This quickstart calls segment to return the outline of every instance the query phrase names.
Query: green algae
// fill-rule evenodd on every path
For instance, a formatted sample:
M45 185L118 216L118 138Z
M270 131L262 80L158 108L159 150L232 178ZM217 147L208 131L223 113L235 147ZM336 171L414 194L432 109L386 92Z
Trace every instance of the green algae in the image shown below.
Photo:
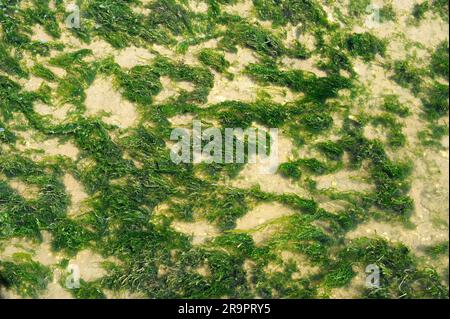
M380 40L371 34L366 32L367 33L359 33L353 34L348 37L346 41L347 48L353 55L362 57L364 61L370 61L374 60L377 54L384 56L386 51L386 43Z
M384 96L379 107L386 112L371 116L364 122L347 118L348 102L334 103L345 90L357 95L352 60L359 57L367 62L385 56L386 44L368 33L348 34L330 23L318 1L253 1L255 12L260 19L273 21L275 27L270 30L257 22L223 12L223 8L234 1L208 1L207 13L192 13L183 1L157 1L147 7L152 14L141 14L131 9L141 5L138 1L94 0L81 4L86 12L82 29L69 30L84 41L103 39L117 49L129 46L148 47L155 43L171 46L176 44L175 36L182 36L184 48L220 37L218 48L200 50L196 66L159 56L146 64L123 69L111 57L100 60L86 49L60 53L63 47L57 43L61 30L55 24L65 17L61 8L50 9L47 1L33 1L38 14L33 18L28 10L17 9L20 1L1 2L0 25L2 29L0 73L0 142L12 148L0 151L0 241L16 238L42 239L42 230L50 231L52 250L69 258L89 247L105 257L113 256L121 262L109 264L106 276L91 282L81 280L81 287L70 292L76 298L105 298L104 289L136 293L151 298L318 298L338 287L348 287L360 268L374 263L381 268L381 288L363 290L361 298L449 298L436 270L422 268L411 251L401 244L394 244L378 238L360 238L350 242L344 238L348 232L376 215L378 219L407 221L413 209L413 201L409 194L412 163L395 161L388 154L407 144L400 120L414 112L394 96ZM281 165L278 172L309 191L308 196L266 193L257 187L243 189L219 184L225 178L235 178L245 165L188 164L174 165L165 141L173 126L168 119L181 114L192 114L204 121L216 119L222 127L251 127L253 123L280 128L298 145L311 146L319 155L298 156ZM448 126L435 123L448 113L448 84L423 82L428 77L447 77L445 59L448 55L448 42L434 49L430 62L433 75L408 61L396 61L392 64L393 80L411 91L423 101L423 116L430 124L420 137L424 147L434 147L448 132ZM258 62L247 65L244 72L259 84L280 86L301 96L290 102L276 103L268 97L249 103L231 100L213 105L205 105L214 83L215 71L232 78L222 51L236 52L238 46L248 48L256 54ZM110 76L123 97L137 104L141 117L136 127L125 130L104 123L100 118L84 116L86 90L98 76ZM28 258L0 262L0 283L25 297L37 297L45 290L52 271ZM60 156L37 160L15 148L18 115L26 117L23 129L31 128L48 138L57 138L74 143L81 153L77 161ZM265 242L256 246L250 232L236 231L236 223L259 203L279 203L293 210L294 214L272 222L280 229ZM315 177L337 172L343 169L364 169L374 190L349 192L316 189ZM34 65L28 72L56 85L53 94L47 87L32 92L24 91L14 76L27 77L22 51L48 56L52 51L52 59ZM220 235L200 245L193 245L191 237L171 228L173 221L193 221L204 220L218 228ZM68 216L70 199L61 179L68 172L82 184L89 196L86 212L75 218ZM59 124L52 124L33 110L33 103L43 100L77 105L77 113ZM283 34L276 29L287 24L302 24L299 32L312 32L317 46L310 52L298 41L291 48L283 44ZM195 87L192 92L184 91L164 104L155 104L154 97L164 89L160 79L164 76L176 82L188 81ZM318 67L326 72L326 76L282 66L280 62L284 57L305 59L318 56ZM318 267L318 273L293 280L293 274L301 271L302 265L280 260L279 253L286 250L305 257L308 263ZM31 41L29 27L39 23L57 42L42 44ZM8 184L13 178L39 189L37 198L26 199ZM387 142L368 139L362 132L368 123L386 130ZM351 0L349 14L360 18L366 13L367 1ZM333 213L322 208L322 200L342 200L344 206ZM448 255L448 244L429 248L430 255ZM66 69L66 76L57 77L46 64ZM277 263L283 271L270 273L265 270L269 263ZM195 270L204 265L210 275L201 275ZM168 206L167 213L158 214L158 208ZM386 10L385 19L393 19L392 11ZM344 117L342 127L334 119ZM249 270L243 266L249 260L252 264Z
M13 261L0 261L0 283L7 288L9 288L16 292L20 297L37 298L40 293L44 292L48 284L52 279L52 273L50 269L32 260L30 255L24 253L20 254L15 254L13 257Z

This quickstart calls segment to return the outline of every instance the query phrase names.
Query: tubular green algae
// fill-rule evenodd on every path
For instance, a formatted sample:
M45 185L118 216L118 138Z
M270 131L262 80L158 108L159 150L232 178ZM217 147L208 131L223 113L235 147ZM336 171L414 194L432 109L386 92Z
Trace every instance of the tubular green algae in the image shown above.
M80 28L68 28L65 21L69 14L66 1L36 1L0 0L0 286L3 296L44 297L53 278L74 298L104 298L120 293L147 298L332 298L342 297L357 298L448 298L448 266L438 258L448 257L448 211L431 205L441 194L417 187L421 171L433 172L428 178L445 189L443 153L448 155L448 96L448 37L443 35L431 45L418 44L404 36L385 35L364 25L368 1L352 0L346 6L336 1L294 0L235 0L179 1L95 0L77 1L82 14ZM274 175L255 174L247 155L244 163L174 163L171 158L170 135L174 128L190 127L192 118L224 134L226 128L278 128L280 143L280 165ZM386 3L381 10L381 23L410 28L433 21L448 22L448 12L440 1L428 1L405 13ZM87 115L90 108L100 103L93 84L102 79L124 99L113 105L137 111L137 121L126 129L105 121L117 110ZM102 272L92 277L81 277L79 289L67 287L68 267L86 250L99 255ZM59 260L44 263L25 247L29 242L40 248L47 232L52 256ZM419 249L392 233L373 235L366 231L374 221L420 242ZM365 287L365 268L374 264L380 271L379 287ZM393 54L392 43L417 50L415 58ZM364 80L373 68L380 68L384 73L383 81L372 83ZM424 234L418 224L419 215L427 220L442 220ZM33 40L36 24L53 40L45 42ZM237 136L232 142L250 148L249 139ZM72 157L64 152L64 145L72 145L78 152ZM66 180L69 175L82 191L82 196ZM7 253L15 241L26 243L14 247L20 253ZM371 127L382 132L382 138L367 133ZM433 156L438 170L426 162L425 156ZM389 89L377 90L377 85L389 84ZM429 192L431 200L417 194ZM141 52L147 52L151 58L141 58ZM50 141L58 146L50 150Z

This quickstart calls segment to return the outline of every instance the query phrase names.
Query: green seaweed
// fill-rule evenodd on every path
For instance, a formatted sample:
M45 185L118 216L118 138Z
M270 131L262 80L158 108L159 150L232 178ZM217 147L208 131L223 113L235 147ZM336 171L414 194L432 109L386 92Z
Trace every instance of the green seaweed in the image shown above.
M381 270L380 279L380 287L366 288L365 294L369 298L390 298L394 297L401 298L448 298L448 292L445 287L441 284L435 271L428 269L419 269L408 248L401 244L393 245L382 239L360 238L352 242L345 250L341 252L341 259L351 261L358 262L365 266L372 264L376 266ZM427 286L429 289L422 289Z
M84 299L82 300L91 299L106 299L105 295L102 291L99 284L98 283L86 282L85 280L81 279L80 280L80 287L78 288L70 289L71 294L77 299Z
M157 30L150 28L145 21L144 16L134 13L129 4L137 3L137 0L128 0L124 1L112 0L93 0L88 3L85 9L87 18L92 19L100 27L95 29L95 33L102 37L115 48L123 48L130 44L138 44L142 42L148 42L153 43L157 42L167 44L171 42L171 39L167 37L162 33Z
M55 13L49 6L50 2L49 0L32 0L34 7L25 9L23 13L25 21L28 25L35 24L39 24L43 26L46 32L50 35L55 38L59 38L61 35L61 31L59 27Z
M28 73L22 67L19 61L19 59L12 57L5 46L1 43L0 44L0 70L4 71L4 72L24 78L28 77Z
M230 63L225 59L224 55L214 50L210 49L203 49L198 53L198 58L203 65L208 66L220 73L224 73L226 74L228 78L233 79L233 75L232 73L228 73L227 70L230 66Z
M246 69L246 72L258 81L264 84L268 84L270 83L287 87L297 92L302 92L306 94L308 98L322 102L329 98L335 97L341 89L349 88L352 82L348 79L337 75L331 75L327 77L317 77L315 74L299 70L282 71L277 68L277 66L270 62L267 62L263 64L249 64Z
M328 141L324 142L321 142L317 144L316 145L317 149L325 155L328 159L333 160L341 160L343 155L344 155L344 150L342 145L336 142Z
M386 43L373 35L369 33L365 32L366 33L356 33L349 36L346 40L346 44L348 49L353 55L358 56L363 58L363 60L368 62L374 60L377 54L384 56L386 49Z
M437 47L434 53L432 54L431 59L431 68L434 73L447 79L448 82L449 78L449 46L448 42L441 42Z
M283 55L286 51L286 49L281 41L277 36L257 25L242 21L231 22L224 36L219 42L222 47L231 51L236 51L235 46L240 45L251 49L263 56L278 57Z
M160 81L160 75L150 67L146 66L136 66L122 73L118 77L118 83L123 89L123 96L133 102L139 103L144 105L152 103L152 97L158 94L162 89L162 85Z
M396 21L396 13L393 7L392 3L388 3L384 5L383 6L383 7L379 9L379 12L380 22L395 21Z
M443 255L448 254L449 250L449 243L448 241L444 242L446 241L439 243L434 245L428 246L424 248L424 252L429 256L433 258L437 258Z
M439 125L435 123L430 123L424 130L420 131L417 135L421 144L427 147L431 147L440 149L443 147L441 142L443 137L449 135L449 127L446 125Z
M430 9L430 5L428 1L425 1L421 3L416 3L413 8L412 12L412 16L418 21L423 20L425 16L425 15Z
M0 261L0 283L5 287L13 290L22 297L36 298L45 290L52 279L52 273L50 269L32 260L30 255L24 253L18 254L18 253L13 256L12 261Z
M449 86L438 82L434 82L430 87L426 89L426 96L422 99L424 112L426 118L433 120L437 119L444 116L448 115L449 109Z
M259 18L263 20L272 20L275 25L285 25L288 23L295 25L302 25L303 30L315 25L326 26L328 25L326 13L318 2L314 0L302 0L298 1L290 0L252 0Z
M350 0L348 6L348 10L350 15L357 17L359 17L366 13L372 1L368 0Z
M237 2L233 0L207 0L207 13L194 12L185 1L153 1L138 13L145 6L140 1L96 0L77 2L83 12L81 29L59 29L67 15L62 1L57 1L53 9L46 0L30 2L30 9L20 9L20 1L10 0L0 2L1 54L0 97L0 239L2 244L16 237L42 242L44 230L51 235L51 248L66 258L58 266L66 268L69 258L88 248L105 258L116 257L105 267L106 275L93 282L81 281L81 287L70 291L75 298L104 298L106 290L123 291L149 298L324 298L336 287L349 287L353 278L370 264L378 265L382 273L380 289L364 289L362 296L372 298L448 298L448 289L435 269L419 267L420 262L405 246L377 238L361 238L348 242L346 233L372 218L385 222L399 220L407 223L414 206L409 192L412 163L398 161L397 148L405 145L401 119L417 111L393 95L384 95L375 109L388 112L352 117L356 103L368 101L367 92L358 85L351 57L361 57L365 63L385 54L386 43L367 33L354 34L329 21L319 1L291 1L254 0L252 10L260 19L272 21L273 29L254 20L225 12L224 7ZM167 142L174 125L169 119L188 113L210 128L217 123L222 132L226 127L247 129L255 124L278 129L295 143L293 159L280 165L278 172L308 194L264 192L258 185L248 188L233 187L227 182L236 178L249 163L219 164L176 164L171 161ZM443 41L432 53L429 70L417 66L414 60L387 62L380 66L393 71L393 80L412 91L423 103L423 116L427 125L418 137L423 147L442 147L441 138L448 134L448 125L439 122L448 112L448 85L440 82L449 76L445 71L448 43ZM280 103L267 92L260 92L253 102L227 101L211 105L206 102L218 72L232 79L231 68L222 51L236 52L238 47L252 49L258 61L247 65L244 73L260 84L283 87L288 102ZM112 78L116 89L127 99L137 104L140 117L135 126L125 129L106 124L100 117L88 117L84 114L86 91L98 75ZM25 297L41 297L51 277L51 270L27 258L0 262L0 283ZM116 64L113 55L98 59L98 54L86 49L71 51L57 40L60 32L68 32L87 43L95 39L107 41L115 48L134 46L150 50L156 57L129 69ZM319 188L318 176L342 170L362 170L371 189L344 191ZM43 141L50 139L73 143L79 150L78 158L73 160L65 156L50 156L42 150L21 150L22 132L28 132ZM294 212L248 230L236 229L239 219L262 203L283 205ZM218 235L195 245L192 237L175 230L176 222L207 222L217 227ZM64 174L71 174L83 187L88 195L82 214L70 217L70 195L63 183ZM339 23L351 25L370 13L369 1L352 0L348 17L332 2L326 3L336 14ZM33 107L38 102L53 105L72 103L77 107L64 121L49 121L49 117L36 113ZM176 82L188 81L194 86L194 91L183 90L163 103L155 103L154 96L164 90L160 77L167 77ZM51 83L33 91L24 90L15 78L28 76L24 57L30 56L35 61L29 72ZM325 76L286 66L285 57L299 59L314 58ZM219 41L215 49L195 49L200 63L188 64L181 62L190 46L202 46L212 38ZM365 138L363 128L368 124L382 126L388 140L382 141ZM33 24L40 24L56 42L31 41ZM13 179L38 190L34 198L26 198L10 184ZM423 248L431 257L448 255L448 242ZM394 20L392 7L388 2L380 11L381 22ZM315 37L315 50L308 51L298 36L307 34ZM444 17L446 9L442 1L433 1L430 10ZM294 25L297 38L287 45L285 25ZM173 60L163 57L155 43L177 52ZM253 235L257 232L268 233L267 238L256 244ZM65 69L65 76L56 76L47 65ZM317 273L304 274L304 263L318 268ZM301 263L285 258L286 251L300 257ZM248 146L248 141L235 139L234 143ZM275 264L281 271L267 271Z
M409 116L411 113L410 109L407 106L400 103L398 96L394 95L386 95L382 98L384 99L382 107L387 111L393 114L395 114L403 118Z
M291 178L295 180L299 180L301 176L301 172L299 169L298 165L297 165L294 163L284 163L279 166L278 171L282 176Z
M42 78L48 81L53 82L57 80L57 77L52 71L41 64L35 64L31 70L31 71L34 75Z
M423 70L419 69L414 66L408 61L395 61L392 67L394 74L392 77L393 80L401 86L410 89L414 94L418 94L421 89L422 82L422 78L424 74Z
M377 116L371 118L371 124L375 126L382 126L388 131L387 136L387 142L389 146L393 148L397 148L405 146L406 142L406 136L402 133L402 129L403 125L396 121L395 117L389 114L384 114Z
M181 4L174 0L161 0L149 4L148 7L151 11L151 13L146 21L146 25L151 28L156 28L159 26L164 26L174 34L179 35L185 32L189 33L193 33L193 28L191 19L191 15L187 9Z

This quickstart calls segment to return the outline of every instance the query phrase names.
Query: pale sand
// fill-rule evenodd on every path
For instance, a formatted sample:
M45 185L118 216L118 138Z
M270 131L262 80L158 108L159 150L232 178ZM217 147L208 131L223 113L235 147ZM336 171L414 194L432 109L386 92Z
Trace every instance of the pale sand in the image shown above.
M9 185L15 190L23 197L28 200L37 198L39 194L39 188L34 185L26 184L20 180L16 180L12 179L14 180L9 181Z
M415 0L394 0L393 4L398 14L398 23L386 22L379 28L369 28L365 26L354 26L353 32L369 31L382 38L390 38L386 60L378 57L376 63L366 64L355 58L355 68L360 80L372 95L368 105L376 105L382 95L392 93L398 94L402 102L408 103L414 114L402 122L406 125L403 130L408 138L408 146L400 152L390 154L395 158L413 158L415 166L410 194L417 206L410 221L417 227L408 229L404 225L375 221L369 221L348 234L347 239L363 236L379 235L393 241L402 241L417 254L423 255L420 247L448 240L448 190L448 137L445 143L445 150L440 152L424 150L417 146L417 132L426 125L419 119L420 101L407 90L399 86L390 79L391 74L380 66L379 62L406 58L413 53L425 62L431 53L422 48L407 49L407 44L416 43L431 48L448 38L448 24L429 16L417 26L409 24L408 19ZM251 50L238 47L238 54L226 53L225 57L232 64L229 70L237 76L232 81L215 72L215 82L206 106L227 100L256 101L258 91L263 89L273 95L274 100L279 103L291 102L299 96L289 91L274 87L263 88L241 73L249 63L257 63L258 59ZM149 64L157 53L191 65L200 65L195 55L201 48L217 46L215 40L190 48L188 54L180 55L171 48L153 45L154 52L141 48L132 47L116 51L105 41L97 38L89 45L83 44L67 32L63 32L63 42L73 49L88 48L93 50L93 55L89 60L113 56L116 62L123 68ZM122 98L109 80L99 78L87 91L87 115L99 115L106 123L117 125L121 128L130 128L137 125L139 116L135 106ZM279 230L276 225L263 225L292 214L287 208L273 204L263 204L256 207L238 221L238 229L247 230L257 228L251 234L257 244L261 244ZM308 198L309 193L298 184L278 175L260 175L257 165L247 165L237 180L228 182L234 186L248 188L256 184L264 191L279 193L294 193ZM359 172L342 171L335 174L314 177L320 189L333 188L340 190L367 190L371 188ZM78 149L68 141L60 145L57 140L35 141L30 133L21 134L25 141L19 142L17 146L19 150L43 149L45 155L64 155L75 161L78 157ZM172 225L175 229L193 237L193 244L202 244L218 235L216 227L204 221L185 223L175 221ZM90 251L83 251L72 262L80 265L83 279L90 280L98 279L105 274L100 265L103 259ZM70 216L77 216L84 200L88 198L80 183L70 175L65 175L64 180L72 201ZM364 284L364 270L355 268L357 275L347 288L333 289L331 296L335 298L349 298L358 296ZM307 60L283 59L281 68L299 68L324 77L324 72L318 70L314 57ZM33 106L38 113L51 116L53 120L61 122L67 118L71 106L51 107L41 103ZM163 77L164 91L155 99L160 103L178 95L180 89L192 90L189 84L172 83ZM297 26L287 25L285 43L288 47L297 38L310 49L314 49L314 40L311 34L296 34ZM50 252L47 239L37 249L33 258L46 265L56 264L59 258ZM223 6L225 11L254 19L254 13L250 0L246 0L230 6ZM281 257L283 263L293 258L300 269L300 277L314 273L314 269L301 257L288 252L282 252ZM280 144L280 163L292 159L295 148L290 140L282 137ZM10 185L25 197L33 198L37 190L18 181L13 181ZM45 296L66 298L71 296L54 281ZM46 81L32 76L29 80L19 80L29 92L36 90ZM193 115L183 115L170 119L173 125L190 125ZM47 41L53 40L37 25L33 30L33 39ZM341 204L337 201L319 203L323 209L338 210ZM368 138L385 138L383 132L368 128L365 133ZM17 248L12 241L0 256L11 255L12 251L23 251L29 248ZM197 12L204 12L206 8L203 3L191 0L188 5ZM379 110L364 104L358 106L359 111L363 109L370 114L377 114ZM106 291L108 297L134 297L127 292L114 293ZM64 76L66 72L61 68L47 66L59 76ZM324 7L331 20L337 20L330 8ZM207 269L198 268L198 272L206 277L209 273ZM77 164L88 167L94 164L86 160ZM436 262L440 268L449 262L441 259ZM263 22L263 27L269 27L271 23ZM276 265L271 265L269 270L278 269ZM34 154L34 158L42 158L41 154ZM245 267L251 268L250 262Z
M320 267L311 265L311 264L306 258L306 257L300 254L293 253L289 251L282 251L279 253L279 257L284 264L291 262L295 263L299 271L294 273L292 279L295 280L300 278L304 278L310 276L320 273ZM280 265L272 262L268 264L265 270L270 273L277 272L281 272L285 269Z
M248 212L248 213L236 221L236 231L239 232L243 231L250 235L257 246L261 246L262 245L282 228L283 217L291 216L296 212L280 204L275 202L276 203L267 203L259 204Z
M17 82L21 85L23 86L23 90L26 91L35 91L42 87L40 86L46 82L42 79L33 75L30 75L29 79L19 79Z
M353 171L341 170L337 172L329 175L324 175L315 177L314 179L317 183L317 189L328 189L332 188L340 192L353 191L366 192L374 190L374 186L367 181L368 177L366 171Z
M188 127L192 128L193 122L195 118L195 116L191 114L184 114L182 115L178 115L174 117L168 119L170 123L171 123L173 127L186 126L190 126Z
M189 8L191 10L196 13L206 13L208 9L208 7L207 3L199 0L188 0Z
M114 89L112 81L104 78L97 78L91 86L86 91L87 98L86 99L86 106L87 108L86 115L91 116L100 116L107 124L116 125L120 128L128 128L134 126L138 119L138 114L134 105L130 102L122 97L120 93Z
M27 151L31 152L34 159L41 159L45 156L64 156L69 158L73 160L77 159L79 152L78 148L68 141L61 143L56 139L50 139L41 141L37 139L35 135L31 132L20 132L19 136L22 138L18 141L16 145L19 150L23 152ZM43 150L44 154L41 153Z
M221 74L216 74L214 82L214 86L210 92L208 99L208 104L214 104L219 103L230 100L235 100L245 102L253 102L256 100L257 92L259 86L247 76L243 75L236 75L234 79L230 80L225 76Z
M63 180L67 191L71 199L71 204L69 210L69 216L74 217L78 216L78 215L82 214L83 210L83 201L89 197L85 192L84 188L81 183L74 178L71 174L65 174Z
M154 103L161 103L166 102L170 99L175 99L183 91L191 92L196 88L192 83L184 81L180 82L173 81L168 77L164 76L160 78L160 81L163 86L163 90L159 94L154 97Z
M238 15L244 18L250 18L254 16L254 13L253 4L251 0L241 0L231 5L224 6L222 7L224 11L231 14Z
M294 212L290 209L280 204L276 203L264 203L257 206L252 210L242 217L237 220L236 227L237 230L249 230L254 229L266 223L271 220L279 218L283 216L291 216Z
M195 245L203 244L208 240L213 238L219 235L219 232L215 226L202 220L193 222L189 222L173 221L172 226L176 231L180 232L192 237L192 243Z
M142 48L138 48L133 46L132 47L128 47L124 49L114 53L115 62L123 68L131 68L138 65L145 65L150 64L155 57L155 55L151 53L146 49Z
M41 298L48 299L71 299L72 297L68 291L61 287L60 283L61 271L55 266L61 261L63 257L53 252L50 245L51 237L49 233L44 231L42 233L43 237L43 241L41 244L21 239L13 239L7 243L4 247L0 247L0 260L11 260L16 253L26 253L30 254L33 260L43 265L50 267L53 271L53 280L49 283L46 291L41 296ZM4 298L17 299L21 297L12 292L12 291L0 288L0 295Z
M40 102L36 102L33 106L35 112L41 115L47 116L51 119L53 123L59 124L63 122L68 118L68 114L73 108L74 107L68 104L65 104L61 106L50 106L46 104Z

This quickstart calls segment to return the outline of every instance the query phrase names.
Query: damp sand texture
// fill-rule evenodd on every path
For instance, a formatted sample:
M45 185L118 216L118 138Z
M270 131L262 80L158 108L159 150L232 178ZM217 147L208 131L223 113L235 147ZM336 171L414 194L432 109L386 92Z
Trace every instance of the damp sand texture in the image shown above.
M440 0L326 0L93 0L77 1L53 0L0 0L0 298L448 298L449 272L449 188L448 2ZM279 129L279 169L272 175L263 175L253 163L216 164L200 163L175 164L170 158L170 134L174 128L191 128L194 119L205 127ZM368 270L378 270L378 280L368 281Z

